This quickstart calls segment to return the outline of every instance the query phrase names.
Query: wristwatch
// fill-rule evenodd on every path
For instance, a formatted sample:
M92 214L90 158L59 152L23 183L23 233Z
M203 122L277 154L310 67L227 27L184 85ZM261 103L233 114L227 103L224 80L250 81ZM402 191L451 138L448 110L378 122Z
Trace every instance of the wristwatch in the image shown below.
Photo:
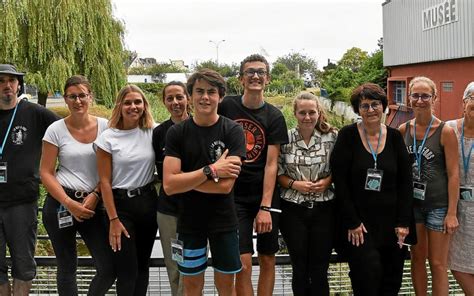
M213 180L213 172L209 165L207 165L203 167L203 172L207 178L209 180Z

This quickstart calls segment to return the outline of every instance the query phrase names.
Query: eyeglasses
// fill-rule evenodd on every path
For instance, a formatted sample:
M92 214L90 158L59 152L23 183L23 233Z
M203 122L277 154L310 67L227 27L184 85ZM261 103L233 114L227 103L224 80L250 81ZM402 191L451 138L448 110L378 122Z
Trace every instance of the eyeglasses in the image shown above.
M414 94L410 94L409 97L414 101L416 101L420 99L423 101L427 101L431 99L432 97L433 96L428 94L424 94L412 93Z
M75 94L65 95L64 97L69 100L74 101L78 98L82 101L87 101L88 98L90 94L85 93L81 93L79 94Z
M364 103L359 105L359 109L360 109L366 112L368 111L370 107L374 110L378 110L381 106L381 103L377 101L375 101L371 103Z
M256 74L261 78L265 76L267 73L268 72L262 69L249 69L243 72L248 76L246 77L252 77Z
M469 96L465 97L466 100L474 100L474 95Z

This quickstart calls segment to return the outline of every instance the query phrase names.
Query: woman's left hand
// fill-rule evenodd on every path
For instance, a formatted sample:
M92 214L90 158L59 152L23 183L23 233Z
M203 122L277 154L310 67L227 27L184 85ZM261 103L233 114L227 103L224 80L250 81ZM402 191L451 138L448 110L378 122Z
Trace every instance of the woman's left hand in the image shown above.
M457 228L459 225L456 215L447 214L444 220L444 229L443 233L447 233L450 234L454 233Z
M90 193L89 195L84 198L83 202L82 202L84 207L91 210L95 210L96 207L98 203L98 199L95 195L94 193Z
M332 182L332 180L331 176L328 176L328 177L315 181L313 184L312 190L317 193L321 193L327 190L330 186Z

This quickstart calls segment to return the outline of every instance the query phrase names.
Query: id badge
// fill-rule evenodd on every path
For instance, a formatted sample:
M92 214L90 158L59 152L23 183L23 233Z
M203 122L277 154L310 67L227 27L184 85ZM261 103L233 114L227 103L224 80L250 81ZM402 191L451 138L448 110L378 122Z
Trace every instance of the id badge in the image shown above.
M184 247L183 242L177 239L171 239L171 248L172 260L173 260L179 263L183 263L184 261Z
M365 185L365 190L376 191L381 191L381 186L382 182L383 172L382 170L374 169L368 169L367 171L367 175Z
M7 183L7 162L0 162L0 183Z
M426 182L414 181L413 184L413 197L416 199L421 200L425 200L425 196L427 184Z
M460 186L460 198L461 200L470 201L474 201L473 192L474 194L474 188L469 186Z
M57 213L58 219L58 225L60 229L69 227L73 225L73 218L69 211L67 210L62 206L58 209L58 215Z

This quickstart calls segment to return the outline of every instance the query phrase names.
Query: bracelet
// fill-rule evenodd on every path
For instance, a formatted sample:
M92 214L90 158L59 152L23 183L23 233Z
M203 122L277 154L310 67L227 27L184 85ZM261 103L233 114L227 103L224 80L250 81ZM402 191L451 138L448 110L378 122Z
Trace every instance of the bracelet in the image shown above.
M96 200L101 200L101 198L100 193L96 191L92 191L91 193L98 199Z
M274 208L265 206L260 206L260 210L261 210L269 212L281 213L282 211L279 209Z
M119 219L119 217L117 216L108 220L111 222L115 220Z
M293 183L296 181L293 179L289 181L288 186L289 189L292 189L293 185Z

